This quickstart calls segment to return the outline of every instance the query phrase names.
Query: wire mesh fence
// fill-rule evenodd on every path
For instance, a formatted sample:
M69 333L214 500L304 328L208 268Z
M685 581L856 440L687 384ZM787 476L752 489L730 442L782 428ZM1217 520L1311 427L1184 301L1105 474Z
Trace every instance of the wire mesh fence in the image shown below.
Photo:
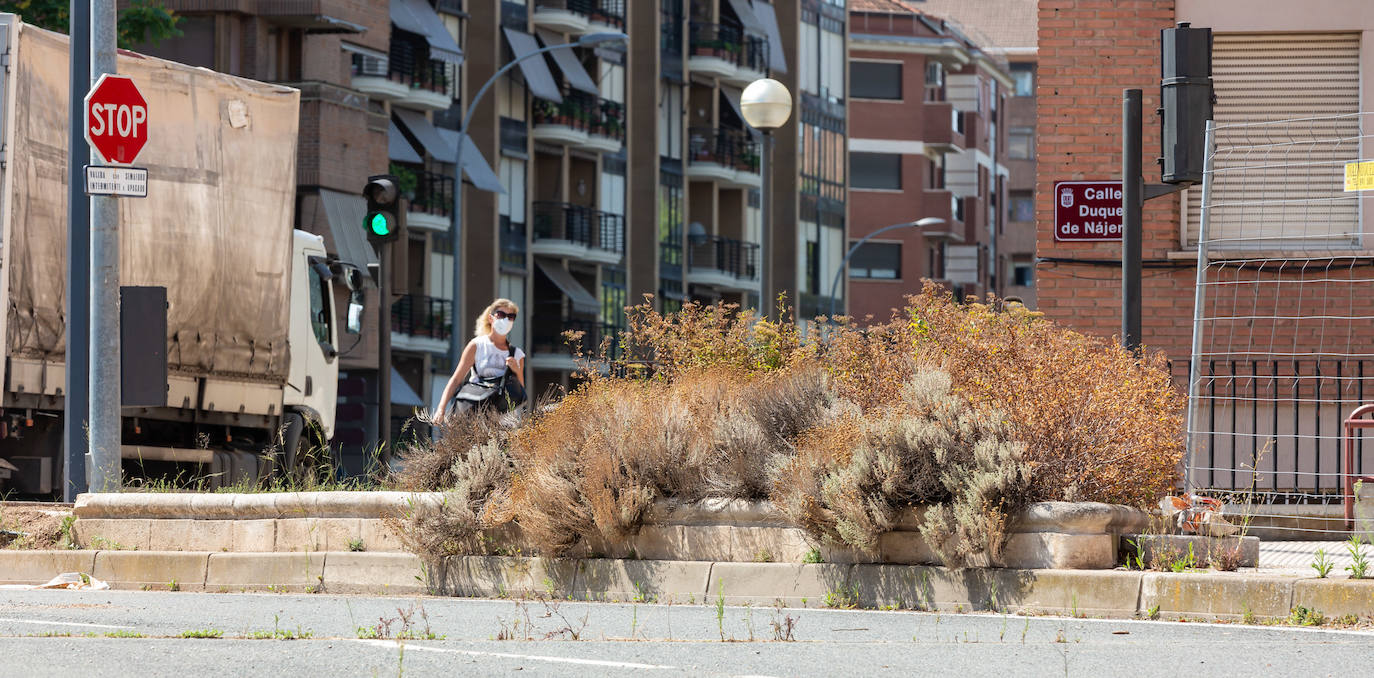
M1209 130L1207 166L1202 191L1190 200L1185 236L1198 244L1198 269L1189 378L1188 446L1186 481L1189 491L1226 495L1243 502L1254 525L1281 527L1292 536L1344 535L1351 528L1346 519L1346 477L1374 474L1374 448L1356 431L1352 457L1346 459L1343 421L1359 406L1374 401L1374 252L1366 249L1362 215L1374 204L1374 191L1346 190L1346 174L1369 150L1370 113L1214 126Z

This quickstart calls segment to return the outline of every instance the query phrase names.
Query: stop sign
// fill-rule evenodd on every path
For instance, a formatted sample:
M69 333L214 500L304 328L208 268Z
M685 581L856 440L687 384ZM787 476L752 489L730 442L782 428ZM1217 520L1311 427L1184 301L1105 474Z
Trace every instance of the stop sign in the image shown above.
M121 164L132 164L148 140L148 116L147 103L132 80L126 76L102 74L85 99L86 124L85 129L86 140L108 163Z

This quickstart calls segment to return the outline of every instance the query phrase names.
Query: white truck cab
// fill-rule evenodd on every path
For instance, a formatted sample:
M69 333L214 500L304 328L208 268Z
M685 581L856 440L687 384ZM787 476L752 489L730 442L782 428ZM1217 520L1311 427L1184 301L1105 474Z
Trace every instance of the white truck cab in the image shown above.
M290 370L283 396L283 411L300 413L309 422L319 426L326 441L333 437L338 378L338 323L336 318L331 271L325 262L328 256L322 237L299 230L294 230L291 276L289 345L290 353Z

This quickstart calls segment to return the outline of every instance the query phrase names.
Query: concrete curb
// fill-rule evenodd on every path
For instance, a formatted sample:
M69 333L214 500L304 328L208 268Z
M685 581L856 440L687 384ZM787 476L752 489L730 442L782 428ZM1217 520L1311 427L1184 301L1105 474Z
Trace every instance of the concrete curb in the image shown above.
M775 605L810 607L838 606L949 611L1000 611L1125 618L1157 614L1163 618L1226 619L1286 617L1297 604L1334 618L1348 614L1374 618L1374 580L1291 578L1236 573L1163 573L1128 571L977 569L955 570L941 567L868 564L815 564L459 556L428 564L412 554L351 552L253 553L117 551L0 551L0 584L42 584L61 572L85 571L117 588L222 592L254 591L351 593L390 595L436 594L488 598L550 597L619 602L708 603L722 597L727 604Z

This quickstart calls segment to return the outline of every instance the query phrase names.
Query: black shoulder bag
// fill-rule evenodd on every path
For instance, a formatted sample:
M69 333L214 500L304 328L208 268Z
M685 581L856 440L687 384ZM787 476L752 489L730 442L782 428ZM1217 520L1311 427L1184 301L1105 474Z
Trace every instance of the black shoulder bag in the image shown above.
M526 401L528 395L509 365L501 376L494 378L483 378L478 375L474 364L469 376L453 399L455 410L462 412L491 409L499 413L511 411ZM517 347L511 346L507 352L509 356L514 356Z

